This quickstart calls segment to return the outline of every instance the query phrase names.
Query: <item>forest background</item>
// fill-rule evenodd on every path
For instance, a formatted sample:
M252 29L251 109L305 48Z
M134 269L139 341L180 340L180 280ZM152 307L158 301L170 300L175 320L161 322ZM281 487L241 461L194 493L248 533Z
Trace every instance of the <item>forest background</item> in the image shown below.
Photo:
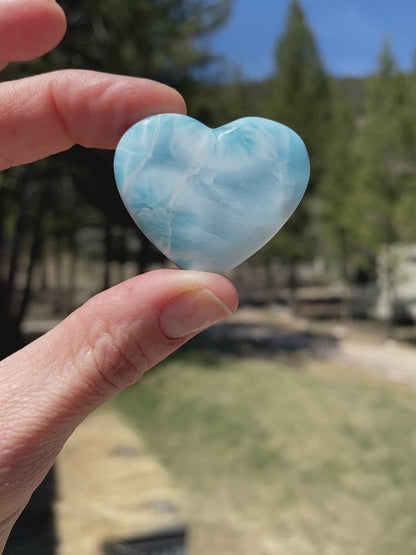
M315 39L298 0L291 2L284 31L276 38L274 74L262 82L244 81L239 70L207 50L207 37L228 21L233 5L231 0L73 0L60 2L68 18L68 31L62 43L55 51L31 63L11 65L0 77L7 80L64 68L83 68L156 79L177 88L187 101L189 114L214 128L241 116L264 116L291 126L304 140L311 156L312 176L306 197L282 231L244 266L268 270L271 286L286 286L290 292L288 301L296 311L296 291L302 280L298 269L319 259L326 283L343 283L346 291L359 283L375 282L380 253L387 254L386 271L390 302L394 304L397 267L393 248L395 244L416 242L415 210L416 206L416 69L404 74L397 66L387 39L380 47L378 66L368 78L337 79L326 73ZM101 269L96 292L123 278L125 264L134 263L139 274L164 259L136 229L117 195L112 168L113 153L76 148L31 165L2 172L0 182L0 358L22 346L22 325L33 297L44 293L54 315L63 315L77 306L77 271L81 258L94 259ZM284 282L273 279L276 266L284 270ZM45 268L53 266L52 278ZM121 269L115 276L114 264Z

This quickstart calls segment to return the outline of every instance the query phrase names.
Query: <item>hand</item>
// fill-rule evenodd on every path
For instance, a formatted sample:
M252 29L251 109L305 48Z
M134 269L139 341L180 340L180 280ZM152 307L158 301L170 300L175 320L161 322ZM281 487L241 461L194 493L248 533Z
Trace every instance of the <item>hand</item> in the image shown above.
M237 294L231 283L221 276L200 272L161 270L134 278L94 297L50 332L0 363L0 553L3 549L11 528L35 489L43 479L66 440L85 417L122 388L135 382L149 369L201 330L231 314L237 308ZM61 71L0 85L0 169L34 161L69 148L76 143L89 147L113 149L126 129L141 118L159 112L185 112L184 102L179 94L166 86L147 80L82 71ZM0 0L0 62L3 67L10 61L24 61L41 55L56 45L64 35L66 24L63 12L53 0Z

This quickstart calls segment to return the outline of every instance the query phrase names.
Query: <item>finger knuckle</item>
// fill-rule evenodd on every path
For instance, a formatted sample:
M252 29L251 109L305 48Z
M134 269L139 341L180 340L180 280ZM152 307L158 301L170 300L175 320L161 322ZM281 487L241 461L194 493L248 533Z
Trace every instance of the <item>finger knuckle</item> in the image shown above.
M151 365L140 343L133 332L123 326L117 327L109 326L106 321L96 323L90 332L88 340L81 355L83 362L79 367L85 369L83 378L90 388L105 396L110 396L121 389L138 381L144 373Z

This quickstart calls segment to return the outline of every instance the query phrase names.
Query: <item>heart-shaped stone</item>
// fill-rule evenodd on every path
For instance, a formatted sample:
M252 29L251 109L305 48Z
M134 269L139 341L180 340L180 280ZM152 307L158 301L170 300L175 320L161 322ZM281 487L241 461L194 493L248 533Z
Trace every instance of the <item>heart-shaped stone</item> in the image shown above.
M293 212L303 196L309 179L310 167L308 155L304 144L298 135L286 126L263 118L250 117L237 120L217 129L210 129L191 117L174 114L163 114L144 119L129 129L121 139L115 154L115 175L121 197L135 222L156 247L181 268L223 272L240 264L259 249L276 234Z

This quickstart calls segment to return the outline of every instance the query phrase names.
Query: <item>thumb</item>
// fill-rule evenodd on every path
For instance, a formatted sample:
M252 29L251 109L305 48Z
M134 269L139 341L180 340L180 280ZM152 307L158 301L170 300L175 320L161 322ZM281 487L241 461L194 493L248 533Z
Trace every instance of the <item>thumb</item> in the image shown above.
M55 328L22 350L0 363L0 493L0 523L19 511L43 478L66 439L86 416L118 391L140 379L143 373L167 356L199 331L231 314L237 307L237 294L232 284L222 276L202 272L167 270L158 270L132 279L94 297Z

